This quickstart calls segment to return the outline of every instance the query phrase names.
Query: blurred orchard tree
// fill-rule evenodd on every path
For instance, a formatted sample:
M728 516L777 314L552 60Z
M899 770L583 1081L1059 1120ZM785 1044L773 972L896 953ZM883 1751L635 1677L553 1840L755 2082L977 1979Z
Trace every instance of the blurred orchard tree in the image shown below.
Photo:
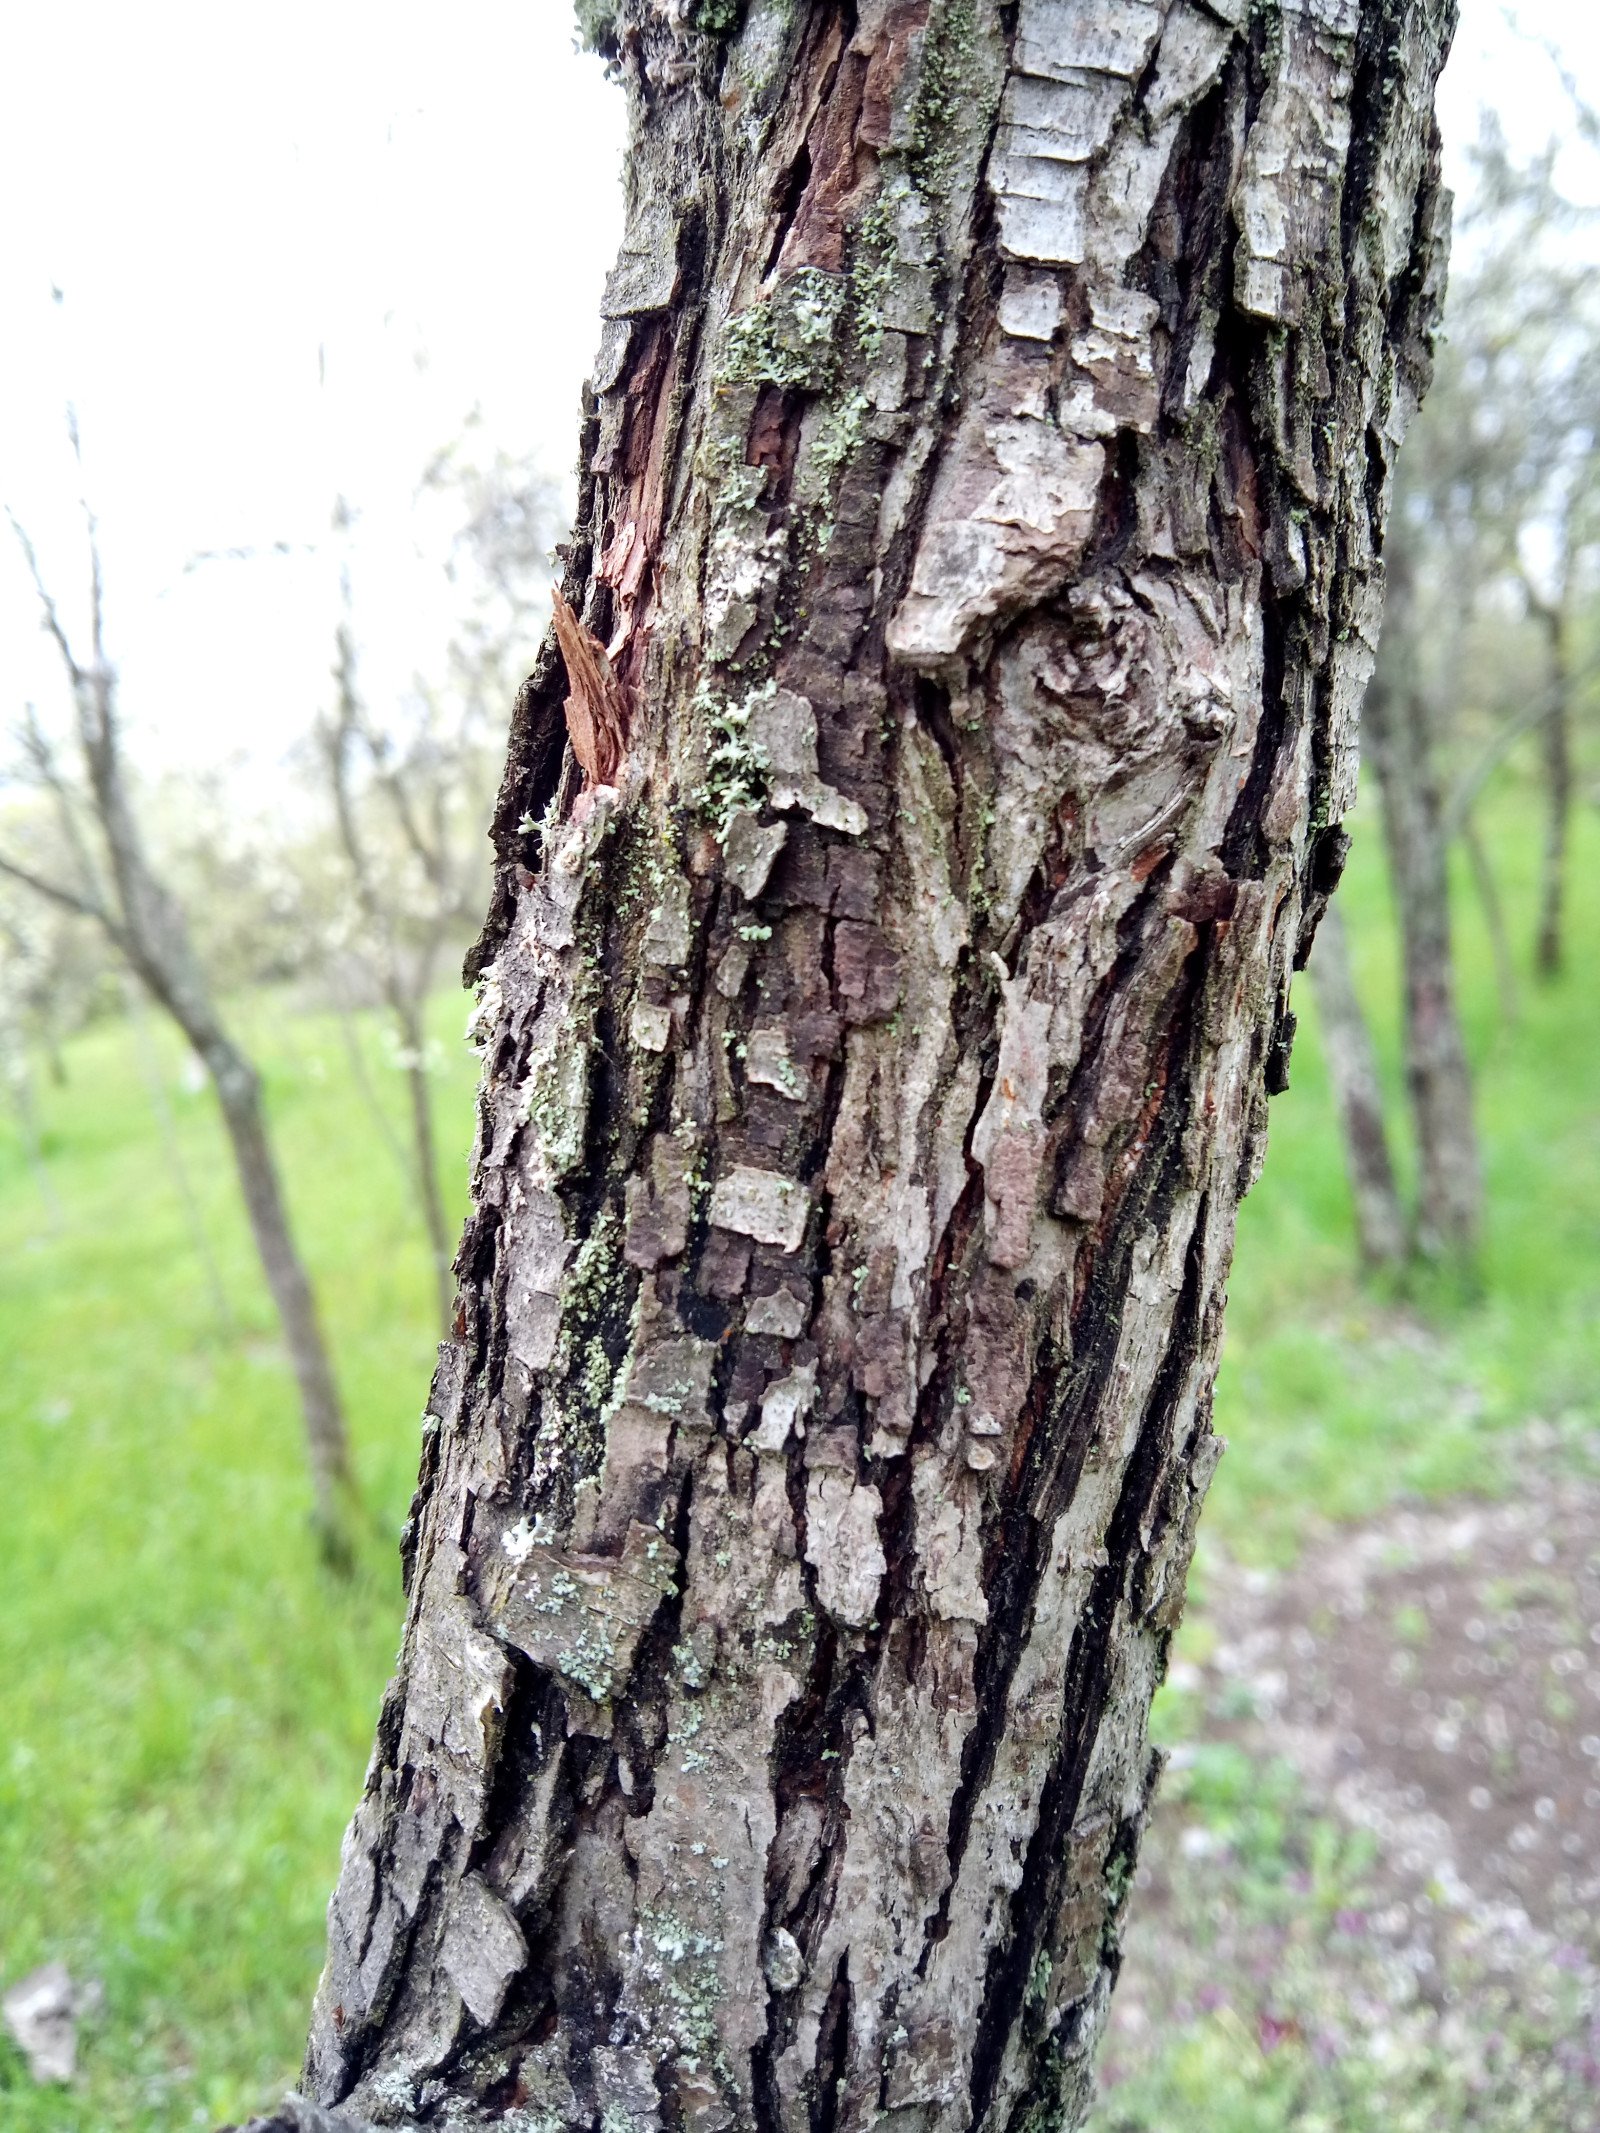
M1311 965L1342 1115L1363 1255L1371 1265L1399 1266L1413 1253L1471 1272L1480 1237L1483 1187L1468 1059L1456 1001L1449 894L1449 850L1460 839L1487 918L1504 1015L1516 1014L1515 959L1492 866L1474 820L1488 784L1530 736L1538 742L1546 822L1534 963L1547 976L1562 966L1578 717L1593 697L1594 655L1582 647L1600 578L1600 219L1562 192L1557 176L1571 139L1595 142L1594 120L1580 103L1575 124L1530 162L1518 164L1492 119L1477 146L1434 389L1399 469L1382 652L1364 713L1365 752L1377 776L1402 954L1404 1056L1419 1178L1414 1216L1401 1208L1372 1054L1338 921L1326 930Z
M312 931L337 1005L375 994L391 1017L395 1064L406 1080L411 1139L406 1168L425 1224L434 1269L440 1330L448 1331L453 1299L453 1242L441 1192L433 1117L426 1011L448 957L460 958L488 902L491 853L485 832L503 764L507 715L526 648L538 641L548 608L550 554L559 524L559 503L550 482L500 451L485 450L475 424L425 469L419 500L445 511L450 527L443 568L454 595L454 622L432 671L416 673L405 695L376 703L361 689L358 611L350 561L341 565L332 708L317 723L316 748L332 816L339 888L332 896L308 894L304 908L321 910L321 927ZM348 530L353 514L342 500L334 515L335 533Z
M49 1190L30 1100L32 1053L59 1063L61 1038L94 1013L137 1004L115 982L121 967L177 1025L215 1088L258 1254L286 1336L306 1427L319 1531L331 1560L347 1562L356 1497L342 1410L309 1278L294 1239L258 1073L224 1005L243 988L292 982L326 989L344 1014L353 1067L406 1171L430 1239L441 1328L449 1319L451 1251L435 1146L425 1009L452 959L458 963L487 902L491 852L484 831L498 783L513 676L542 625L559 505L547 480L490 448L473 423L427 466L418 490L417 533L447 590L437 644L406 690L374 703L360 692L358 611L346 538L354 515L341 504L328 554L342 585L330 710L307 705L301 759L312 805L253 802L224 764L201 764L146 777L130 759L109 652L97 530L86 518L86 646L81 652L24 528L15 530L66 685L59 708L26 707L19 718L0 821L0 965L6 981L5 1081L35 1167ZM408 1091L409 1147L401 1149L370 1081L349 1011L379 1000L392 1020L393 1058ZM167 1159L223 1324L229 1314L153 1056L140 1044ZM228 559L252 566L258 554L234 550Z
M92 923L201 1059L215 1091L257 1253L283 1329L299 1394L311 1468L318 1535L328 1561L342 1567L351 1562L355 1485L344 1415L308 1272L295 1239L266 1114L259 1072L231 1027L196 942L184 904L152 854L134 771L127 760L118 701L118 676L107 646L105 597L98 530L84 507L86 618L78 638L22 524L11 520L65 684L58 731L31 707L22 720L15 778L31 787L53 825L57 865L0 847L0 875L71 917ZM68 418L73 453L82 468L76 416Z

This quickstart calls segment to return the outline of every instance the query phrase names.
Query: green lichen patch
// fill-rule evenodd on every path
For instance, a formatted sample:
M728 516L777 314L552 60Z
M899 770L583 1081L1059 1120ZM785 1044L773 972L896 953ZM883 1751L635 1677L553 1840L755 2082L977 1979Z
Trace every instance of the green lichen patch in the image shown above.
M552 1177L570 1175L584 1154L588 1117L590 1045L582 1040L549 1048L534 1059L522 1095L524 1117L537 1136Z
M952 137L960 131L971 110L971 69L976 36L976 18L973 0L948 0L929 27L920 80L912 114L908 167L918 186L935 193L944 191L951 175Z
M836 375L838 359L838 327L849 289L845 277L806 267L785 279L771 295L734 314L723 328L717 366L719 381L728 384L772 384L794 390L824 391Z
M849 304L857 347L870 362L880 352L885 330L884 309L891 292L900 254L894 213L896 203L908 189L908 181L900 176L887 187L857 221L852 232L849 271Z
M857 390L830 407L817 423L808 441L803 470L806 499L830 495L840 473L861 443L869 404L865 394Z
M556 1366L564 1384L560 1407L566 1418L574 1478L597 1470L603 1454L606 1424L621 1395L622 1365L631 1345L637 1286L623 1258L623 1224L615 1207L602 1208L571 1262L563 1287L561 1333Z
M737 701L721 696L703 682L695 699L697 711L704 719L708 736L705 783L697 796L720 841L725 840L731 819L740 809L759 809L766 791L766 766L747 734L751 715L756 703L775 694L775 684L770 681Z

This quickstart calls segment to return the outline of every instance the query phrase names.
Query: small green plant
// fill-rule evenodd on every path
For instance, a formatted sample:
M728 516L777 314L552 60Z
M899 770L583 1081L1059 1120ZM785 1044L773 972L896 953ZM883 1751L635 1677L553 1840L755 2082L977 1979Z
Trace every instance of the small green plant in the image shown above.
M581 40L587 48L607 57L614 56L617 34L617 0L575 0L576 21Z
M737 701L722 696L702 682L695 699L696 712L705 720L708 737L705 784L699 797L720 841L725 838L732 817L738 810L758 807L766 790L766 767L747 735L750 716L756 702L774 692L775 684L769 682Z

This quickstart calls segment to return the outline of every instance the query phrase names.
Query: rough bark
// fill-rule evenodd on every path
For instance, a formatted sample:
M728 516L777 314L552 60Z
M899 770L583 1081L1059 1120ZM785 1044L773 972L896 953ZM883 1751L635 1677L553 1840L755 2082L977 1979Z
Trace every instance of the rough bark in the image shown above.
M1408 1254L1407 1228L1391 1158L1375 1049L1355 984L1342 914L1335 900L1322 919L1309 965L1320 1033L1339 1112L1360 1252L1364 1264L1374 1269L1398 1265Z
M1449 853L1431 706L1416 667L1408 562L1398 542L1390 559L1390 608L1381 660L1364 704L1363 735L1378 779L1391 884L1401 936L1403 980L1402 1023L1407 1082L1414 1124L1418 1172L1416 1245L1423 1258L1469 1261L1478 1244L1482 1209L1482 1184L1471 1075L1456 998L1449 891Z
M1427 375L1445 237L1430 94L1452 14L1446 0L1170 0L757 0L747 9L626 2L610 30L634 109L627 240L608 289L561 630L520 699L498 821L499 890L479 958L485 1074L454 1337L440 1357L406 1554L411 1612L335 1897L304 2082L311 2098L359 2123L793 2130L1073 2125L1085 2107L1154 1760L1146 1733L1216 1445L1209 1410L1237 1202L1262 1161L1267 1093L1287 1077L1290 977L1343 860L1358 707L1373 661L1392 455Z

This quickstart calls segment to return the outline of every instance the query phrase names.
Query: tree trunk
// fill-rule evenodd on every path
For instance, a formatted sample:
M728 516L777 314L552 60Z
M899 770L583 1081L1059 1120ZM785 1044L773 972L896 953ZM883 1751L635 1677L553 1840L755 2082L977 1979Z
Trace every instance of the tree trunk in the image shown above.
M105 649L103 577L96 525L85 502L90 570L90 657L79 659L26 531L12 518L48 632L60 654L71 689L88 793L109 866L110 892L77 829L75 808L57 769L54 750L29 711L23 733L35 769L55 797L81 876L75 888L50 881L0 856L0 870L62 908L94 921L207 1066L217 1089L256 1246L284 1328L300 1390L323 1550L329 1560L344 1567L351 1558L348 1516L354 1492L343 1419L306 1272L293 1239L261 1105L259 1076L224 1027L183 910L150 863L126 775L117 705L117 676ZM77 423L69 410L69 439L78 453Z
M86 722L85 754L114 878L121 921L118 943L139 980L177 1025L207 1069L216 1091L257 1253L279 1316L299 1392L313 1485L315 1522L323 1554L336 1567L347 1568L352 1558L351 1519L355 1490L344 1420L308 1277L292 1232L262 1105L259 1073L226 1029L193 944L184 912L149 864L124 780L113 706L112 670L102 665L84 679L79 709Z
M403 1144L391 1121L368 1069L361 1033L339 977L337 973L331 975L330 988L353 1078L375 1129L393 1163L404 1188L410 1192L415 1182L413 1156Z
M338 690L338 716L324 737L337 826L378 968L380 988L396 1029L406 1079L412 1130L412 1174L424 1220L434 1278L437 1323L442 1337L449 1334L454 1291L448 1222L439 1185L431 1097L426 1064L425 1005L437 950L431 942L408 972L381 879L363 838L350 776L350 755L361 726L353 635L346 619L338 630L335 674ZM422 839L413 836L414 849L424 854ZM405 796L397 791L396 804L404 812Z
M1384 652L1364 707L1363 732L1378 779L1392 887L1401 935L1403 974L1403 1031L1407 1078L1415 1126L1418 1167L1417 1247L1424 1257L1468 1262L1478 1246L1483 1191L1469 1068L1456 1000L1448 880L1448 848L1428 702L1416 674L1410 633L1414 626L1407 562L1398 543L1391 556L1390 612L1384 635Z
M64 1210L49 1168L39 1124L31 1072L25 1050L19 1043L13 1056L7 1057L4 1049L0 1049L0 1073L8 1084L26 1161L33 1174L51 1231L58 1232L65 1226Z
M123 974L123 1003L160 1138L164 1162L184 1212L190 1238L205 1276L217 1329L231 1334L234 1322L220 1270L184 1155L175 1117L162 1072L161 1063L150 1034L144 990L130 969Z
M1393 1267L1407 1255L1406 1225L1391 1159L1375 1050L1355 985L1342 913L1335 901L1323 917L1309 966L1322 1040L1340 1116L1361 1259L1370 1268Z
M1538 971L1547 978L1559 974L1564 962L1565 906L1574 782L1572 752L1571 665L1567 620L1566 587L1558 604L1538 610L1550 642L1552 704L1541 730L1547 817L1536 958Z
M1469 811L1462 821L1460 835L1484 917L1494 966L1501 1017L1508 1027L1518 1022L1520 1008L1517 975L1505 909L1490 857L1473 814Z
M312 1474L318 1532L325 1552L343 1567L350 1556L350 1513L354 1484L341 1408L307 1273L294 1243L280 1181L265 1122L259 1073L229 1039L214 1032L199 1049L215 1086L255 1244L281 1322L299 1392Z
M1382 589L1379 559L1392 455L1426 377L1444 247L1431 93L1449 22L1447 0L1325 0L1254 7L1140 0L625 1L608 31L634 105L627 239L610 283L558 631L519 702L497 826L499 889L479 959L485 1068L455 1331L436 1376L406 1556L411 1614L335 1896L305 2075L309 2095L353 2123L793 2129L1072 2126L1085 2111L1155 1759L1146 1734L1216 1444L1209 1411L1237 1202L1263 1158L1266 1094L1286 1082L1289 978L1336 876Z
M432 1108L432 1093L427 1066L427 1036L421 1002L391 1000L404 1050L404 1064L411 1115L415 1173L434 1275L437 1322L442 1333L448 1335L454 1298L454 1286L449 1227L440 1185Z

